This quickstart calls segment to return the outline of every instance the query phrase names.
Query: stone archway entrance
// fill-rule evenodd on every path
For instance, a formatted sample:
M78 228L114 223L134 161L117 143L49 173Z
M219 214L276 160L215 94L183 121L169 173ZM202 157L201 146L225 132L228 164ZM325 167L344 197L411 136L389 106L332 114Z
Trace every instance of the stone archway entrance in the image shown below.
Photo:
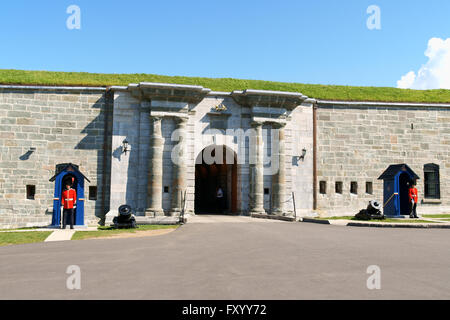
M234 151L227 147L222 145L211 145L202 150L197 157L195 168L195 214L233 214L237 213L237 157ZM219 187L223 190L224 199L221 202L216 199L216 193Z

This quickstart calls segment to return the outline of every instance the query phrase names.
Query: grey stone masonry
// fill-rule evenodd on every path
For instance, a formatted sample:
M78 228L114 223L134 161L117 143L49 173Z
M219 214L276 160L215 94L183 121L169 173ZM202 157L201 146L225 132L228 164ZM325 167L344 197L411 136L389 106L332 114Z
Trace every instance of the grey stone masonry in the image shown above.
M85 224L94 223L108 212L115 216L120 205L129 204L141 219L177 218L184 206L186 214L196 214L196 182L208 175L208 189L214 190L214 184L223 184L228 213L289 216L308 216L314 212L314 155L317 151L317 213L324 216L337 215L353 215L374 199L381 201L383 197L383 184L377 178L389 165L406 163L419 175L418 188L420 201L417 212L450 212L450 105L440 104L317 101L298 93L247 89L242 91L218 92L199 86L157 83L139 83L121 87L100 88L62 87L0 86L0 227L18 227L50 224L52 214L54 183L48 180L55 174L56 164L72 162L92 181L85 184ZM229 160L214 174L206 173L204 165L196 166L196 161L208 151L218 147L238 163ZM424 193L424 167L439 168L440 199L427 199ZM317 145L314 151L314 109L316 105ZM35 186L35 199L27 199L27 186ZM90 187L97 187L97 195L89 194ZM123 144L126 139L129 145L125 154ZM180 161L173 161L176 155Z
M420 178L417 183L419 198L418 213L430 213L450 212L450 136L450 106L413 104L343 102L319 101L317 112L318 133L317 142L318 180L326 184L326 194L318 194L318 212L323 215L353 215L367 206L368 201L374 199L383 201L383 182L377 179L389 165L407 163ZM440 169L440 199L424 199L424 165L430 163L438 164ZM341 194L334 191L336 182L342 183L343 189ZM350 193L351 182L357 182L357 194ZM373 185L373 194L366 192L366 182Z
M56 164L74 162L80 169L92 182L85 182L85 224L94 223L103 215L102 208L107 211L109 200L109 169L108 160L104 166L104 143L109 141L105 136L105 121L108 105L105 88L84 88L0 86L0 227L22 227L38 225L47 225L51 222L54 190L54 183L48 181L55 173ZM34 199L27 199L27 185L36 187ZM89 186L97 186L96 200L89 200Z

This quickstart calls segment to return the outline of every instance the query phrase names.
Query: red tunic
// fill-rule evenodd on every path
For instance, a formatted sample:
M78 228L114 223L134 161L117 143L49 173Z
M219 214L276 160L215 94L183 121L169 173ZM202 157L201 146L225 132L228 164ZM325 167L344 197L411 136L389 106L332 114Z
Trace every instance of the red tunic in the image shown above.
M416 188L414 187L409 189L409 199L411 203L411 199L412 201L413 199L416 204L418 201L418 193Z
M62 204L64 207L64 209L72 209L76 203L77 198L76 191L73 189L71 189L67 190L67 189L62 192L62 199L61 197Z

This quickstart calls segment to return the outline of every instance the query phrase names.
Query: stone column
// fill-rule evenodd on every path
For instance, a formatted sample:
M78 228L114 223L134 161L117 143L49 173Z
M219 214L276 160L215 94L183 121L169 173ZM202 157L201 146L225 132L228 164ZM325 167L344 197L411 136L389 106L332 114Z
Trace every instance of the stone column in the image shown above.
M251 189L250 196L250 213L259 214L265 214L264 205L264 174L263 151L262 122L253 122L252 125L254 137L250 147L250 176Z
M274 147L272 143L272 150L276 152L272 156L272 160L275 156L275 158L278 163L278 169L276 173L272 176L272 206L273 208L272 213L278 215L284 215L284 201L286 192L285 181L286 170L285 157L285 147L284 124L278 124L273 126L273 129L277 130L278 140L274 140L278 145Z
M187 118L179 118L175 118L178 142L174 147L172 151L171 157L172 163L172 182L171 207L170 214L173 216L179 216L181 212L182 208L182 192L183 196L186 189L186 176L187 166L186 159L187 149L186 132Z
M163 216L164 212L162 208L163 168L163 149L164 143L162 135L162 117L151 117L150 119L152 131L150 142L150 153L149 162L148 183L147 207L145 211L145 216Z

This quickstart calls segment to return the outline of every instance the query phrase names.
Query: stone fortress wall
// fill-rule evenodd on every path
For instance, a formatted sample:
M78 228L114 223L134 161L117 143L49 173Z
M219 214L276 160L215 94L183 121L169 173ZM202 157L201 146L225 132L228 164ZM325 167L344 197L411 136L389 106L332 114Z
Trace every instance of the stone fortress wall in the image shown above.
M50 223L53 209L54 183L48 180L55 174L56 164L72 162L80 166L80 170L90 179L91 183L85 183L85 221L93 223L102 215L102 196L105 196L105 203L109 203L109 185L103 183L104 175L109 176L109 166L104 167L104 138L107 103L105 88L85 88L2 86L0 92L0 226L6 228L46 225ZM89 200L88 190L90 186L97 186L97 200ZM27 199L27 185L35 187L35 200ZM35 148L35 152L30 152L31 147Z
M296 93L249 90L229 92L214 92L203 87L144 83L122 87L100 88L15 86L0 86L0 227L5 228L49 224L51 220L54 186L49 180L55 173L55 165L72 162L92 181L85 184L85 223L95 223L108 212L117 212L118 205L131 204L138 215L179 215L180 190L187 190L187 213L194 214L195 184L195 160L205 147L215 144L224 144L230 151L243 153L248 161L250 150L262 150L271 139L264 136L264 129L277 128L282 132L283 148L278 151L268 149L268 154L282 159L281 175L268 174L263 163L250 164L246 162L237 166L237 214L266 213L293 215L291 195L294 191L297 215L352 215L366 206L370 199L383 200L382 182L377 179L390 164L406 163L421 177L417 185L421 201L417 212L450 212L450 200L447 195L450 185L450 105L402 103L339 102L315 100ZM424 164L439 165L440 183L440 199L424 199ZM180 165L173 165L171 158L173 148L180 142L171 140L173 129L180 129L185 137L183 144L185 161ZM316 112L317 168L316 204L314 200L313 151L313 108ZM241 144L230 134L226 135L227 130L254 130L256 139ZM27 186L35 186L35 199L27 199ZM97 188L96 200L90 200L89 186ZM342 193L335 193L335 182L342 182ZM352 181L357 183L356 195L349 192ZM123 153L123 140L129 141L129 152ZM366 192L366 183L372 184L372 194ZM216 110L217 106L225 106L226 110ZM282 206L282 212L276 212L277 206Z
M318 184L322 181L326 183L326 193L321 195L318 189L318 212L323 215L354 215L361 209L365 208L371 199L383 201L383 181L377 179L389 165L406 163L421 178L416 182L419 195L418 213L428 213L450 212L450 198L448 194L450 190L450 105L401 103L369 103L347 102L319 101L317 109L317 146ZM439 165L440 185L440 199L424 199L424 165L432 163ZM357 182L357 195L350 192L350 182ZM342 182L343 189L341 194L336 192L335 187L336 182ZM366 182L373 184L373 195L366 192Z

